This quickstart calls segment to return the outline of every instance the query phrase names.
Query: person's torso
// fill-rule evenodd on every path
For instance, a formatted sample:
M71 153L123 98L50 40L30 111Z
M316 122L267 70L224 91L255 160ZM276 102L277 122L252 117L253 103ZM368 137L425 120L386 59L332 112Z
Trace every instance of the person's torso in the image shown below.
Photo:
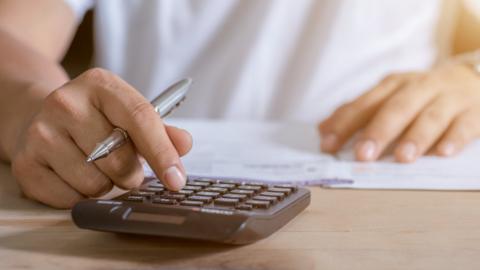
M260 119L316 121L324 117L342 103L355 97L373 85L388 73L427 68L435 58L435 31L440 5L438 0L417 1L413 0L392 1L376 0L231 0L119 1L97 0L95 5L96 15L96 50L97 64L118 74L144 94L148 99L152 99L169 84L183 77L193 77L194 84L184 105L176 112L176 116L222 118Z

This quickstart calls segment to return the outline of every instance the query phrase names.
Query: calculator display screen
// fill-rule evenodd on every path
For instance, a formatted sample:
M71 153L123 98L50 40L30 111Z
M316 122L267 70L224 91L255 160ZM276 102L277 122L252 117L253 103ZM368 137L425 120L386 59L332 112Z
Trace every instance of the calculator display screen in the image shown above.
M170 215L156 214L144 213L136 212L132 212L128 217L129 220L141 221L152 222L164 223L175 224L179 225L183 224L186 218L183 216Z

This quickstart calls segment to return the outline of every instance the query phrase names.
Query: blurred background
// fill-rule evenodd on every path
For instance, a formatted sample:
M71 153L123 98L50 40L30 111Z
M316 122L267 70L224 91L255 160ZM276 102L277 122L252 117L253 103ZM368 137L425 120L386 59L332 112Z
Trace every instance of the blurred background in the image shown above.
M438 24L438 34L437 32L439 52L438 61L441 61L450 56L478 49L480 49L480 0L438 0L443 2L443 10L441 18ZM94 61L93 29L94 11L89 11L84 18L78 29L73 41L62 63L65 68L71 77L75 77L83 71L91 66Z

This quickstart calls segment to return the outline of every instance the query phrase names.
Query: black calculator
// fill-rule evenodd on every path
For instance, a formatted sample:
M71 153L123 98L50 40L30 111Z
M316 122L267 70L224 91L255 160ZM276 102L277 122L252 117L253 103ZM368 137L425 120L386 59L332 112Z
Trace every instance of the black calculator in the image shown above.
M185 187L178 191L169 191L157 179L143 184L141 187L110 200L96 199L87 199L76 204L72 210L72 218L76 225L81 228L101 231L186 238L234 244L248 244L267 237L279 229L296 216L310 204L310 191L306 188L288 184L270 185L260 182L238 181L227 181L222 179L198 178L194 179L189 178Z

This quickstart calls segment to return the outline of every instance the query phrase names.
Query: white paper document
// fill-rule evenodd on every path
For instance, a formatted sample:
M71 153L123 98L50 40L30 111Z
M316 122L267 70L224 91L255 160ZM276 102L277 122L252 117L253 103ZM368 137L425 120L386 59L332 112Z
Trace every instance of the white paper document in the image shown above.
M250 180L272 182L284 182L311 185L319 185L337 188L405 189L421 189L480 190L480 142L468 146L463 153L453 158L442 158L431 156L423 157L413 164L396 164L389 155L377 162L365 163L354 161L351 147L334 156L319 152L320 139L315 125L298 123L244 122L171 119L167 123L186 129L192 134L194 143L191 152L182 159L187 171L190 176L206 177L213 176L227 179ZM146 165L146 174L152 176L151 170Z

